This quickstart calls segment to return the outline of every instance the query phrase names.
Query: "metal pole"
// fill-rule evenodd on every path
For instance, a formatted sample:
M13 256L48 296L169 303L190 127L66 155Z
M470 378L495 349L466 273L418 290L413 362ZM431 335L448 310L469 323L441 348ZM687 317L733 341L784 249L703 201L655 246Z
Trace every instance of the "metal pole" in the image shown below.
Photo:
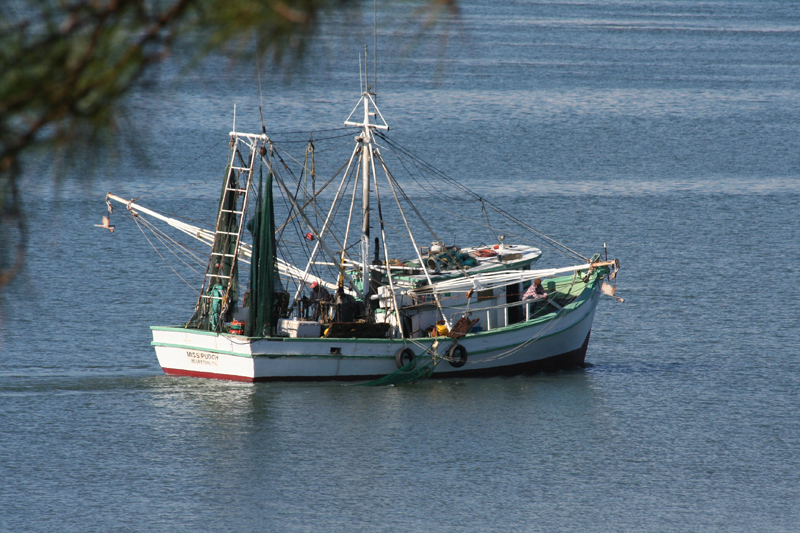
M370 279L369 264L370 238L369 212L370 190L369 175L371 144L369 125L369 106L368 99L364 98L364 118L362 140L362 226L361 251L363 288L362 292L366 298L369 293L369 283Z

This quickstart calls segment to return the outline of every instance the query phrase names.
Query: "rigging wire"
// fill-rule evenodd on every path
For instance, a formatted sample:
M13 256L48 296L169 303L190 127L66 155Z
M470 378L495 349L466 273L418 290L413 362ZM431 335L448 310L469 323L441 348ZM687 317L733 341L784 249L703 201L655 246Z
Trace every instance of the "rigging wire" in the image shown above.
M381 222L386 225L389 229L393 231L399 236L410 242L412 242L410 238L399 230L390 224L384 219L381 219ZM358 241L354 244L357 244L361 241Z
M282 150L278 150L275 154L280 162L288 173L292 180L297 183L298 187L294 197L296 199L297 195L302 187L302 180L296 177L289 166L288 166L279 153ZM311 206L314 212L318 217L321 216L314 203L310 203ZM338 247L341 248L342 244L338 240L334 234L331 234ZM293 161L295 159L292 157Z
M136 222L137 226L140 230L145 238L154 250L164 262L173 272L179 278L188 286L195 292L200 296L200 292L191 284L182 277L166 260L158 249L152 242L142 228L139 223L137 219L139 217L131 217Z
M349 141L345 143L340 143L329 147L327 148L317 149L316 152L318 153L327 152L333 150L340 150L344 147L349 146L353 143Z
M401 152L420 165L426 168L429 172L438 176L445 181L476 199L481 197L459 182L412 152L390 139L387 135L382 132L377 132L377 135L395 149Z
M439 238L430 226L429 226L420 213L410 200L402 188L392 174L388 169L378 151L378 156L381 162L383 168L391 182L393 182L401 194L433 236L436 242L442 243L444 250L442 251L448 255L452 263L461 273L464 277L469 278L469 275L464 267L458 261L453 254ZM420 265L424 268L426 265Z
M327 187L339 174L347 166L348 162L345 162L322 187L302 206L301 205L301 210L304 210L310 203L313 200L321 194ZM293 219L300 215L296 213L289 217L289 219L277 230L280 230ZM283 151L282 149L278 148L279 150Z
M259 90L260 103L259 110L263 109L263 96L261 80L260 71L260 59L258 55L256 55L255 59L257 71L257 75ZM262 130L264 127L263 118L263 114L261 115L262 121Z
M431 172L438 176L452 186L470 195L475 199L483 202L501 215L519 224L540 237L543 238L561 248L559 251L570 254L587 262L588 258L526 224L512 215L488 201L482 199L482 197L467 187L421 158L415 155L395 142L390 140L383 132L375 132L379 137L411 158L416 160Z
M197 265L202 267L205 263L205 259L197 255L195 255L194 250L189 249L188 247L176 241L161 230L145 219L141 219L141 221L172 254L180 261L195 273L200 274L200 272L190 265L187 261L180 257L174 249L170 247L169 241L173 244L175 248L182 251L184 255L192 259Z
M438 205L432 204L421 199L416 200L449 215L454 216L473 223L479 226L485 227L496 232L502 231L507 235L520 239L520 241L535 244L536 246L558 252L562 251L547 244L536 242L519 234L504 230L499 229L491 226L487 226L479 222L472 218L453 212L447 210Z
M334 229L333 220L335 220L341 207L345 203L340 199L343 199L352 181L353 173L351 172L344 178L344 182L340 187L340 191L334 199L334 202L330 216L326 218L326 222L320 232L319 237L323 238L326 233L333 233ZM311 264L310 270L316 277L321 278L318 268L319 264L312 255L308 260ZM328 274L336 275L331 265L325 265ZM305 284L306 280L305 278L301 281Z
M424 184L420 183L414 175L408 168L405 163L405 159L393 149L393 145L386 136L380 137L386 141L388 145L382 148L385 148L396 157L398 161L409 176L416 183L426 192L433 197L444 197L453 201L459 201L459 199L448 195L441 191L427 176L425 172L420 169L418 164L412 157L407 160L416 168L420 175L436 193L431 192Z
M429 173L438 177L455 189L463 192L480 202L482 215L487 224L478 224L494 231L498 231L490 222L487 209L487 205L502 216L517 223L521 226L535 234L551 242L559 248L544 245L553 250L562 251L566 250L575 256L585 260L585 257L541 233L523 222L516 217L487 201L465 186L387 137L383 132L378 131L374 133L386 143L385 148L395 156L403 167L408 176L428 194L432 199L444 197L454 200L459 200L449 196L438 189L434 194L431 190L434 186L427 174ZM433 228L429 225L408 195L400 185L396 177L389 172L390 181L397 187L400 194L429 232L437 241L441 242ZM279 153L278 158L297 185L295 192L296 196L302 190L308 195L307 187L303 186L302 179L297 179ZM349 130L344 133L318 138L314 141L338 139L353 134L347 127L334 128L318 130L332 132ZM301 209L305 209L309 204L315 203L317 196L340 174L345 164L318 191L314 191L312 195ZM289 222L296 219L298 214L293 212L294 208L287 205L284 199L289 217L280 228L279 240ZM199 156L180 169L176 173L186 169L220 144L225 140L220 140ZM295 224L295 230L298 234L300 245L308 254L308 244L303 237L301 228ZM475 223L475 220L442 209L438 204L434 207L446 213ZM428 185L420 181L406 164L406 161L415 167L418 174ZM281 147L277 149L288 158L298 163L300 162ZM331 227L330 234L343 250L352 247L339 244L334 231ZM404 237L403 233L387 223L379 217L392 231ZM149 192L161 185L172 176L169 176L145 192ZM306 134L305 130L295 132L283 132L284 135L296 134ZM244 165L243 156L237 147L237 155ZM282 144L308 142L286 140ZM150 225L146 226L156 235L156 229ZM308 172L307 163L302 165L304 172ZM286 252L291 256L290 246L286 245ZM334 216L338 215L341 205L336 208ZM349 187L352 176L347 178L347 187ZM319 216L316 206L312 205L315 214ZM177 219L192 220L175 215ZM139 198L155 195L143 195ZM259 90L261 82L259 74ZM189 184L182 188L193 186Z
M487 225L480 224L473 219L447 210L442 208L440 204L431 204L421 199L415 200L448 214L477 224L481 226L485 227L493 232L491 236L492 240L497 237L494 233L504 233L520 239L524 242L529 242L556 252L564 253L563 250L549 245L529 240L520 235L493 226L489 223L488 214L485 209L486 201L481 197L477 197L481 204L481 209L487 221ZM412 179L426 191L433 199L437 199L440 195L457 202L461 200L453 197L450 197L437 190L437 196L432 193L411 174L405 166L400 156L390 148L389 151L393 153ZM578 254L578 258L586 261L586 258ZM415 162L415 166L419 169ZM430 184L430 181L426 179Z
M305 129L306 130L286 131L282 131L284 132L278 131L274 132L273 135L303 134L307 134L309 130ZM352 131L349 127L345 126L338 126L338 127L323 129L316 129L313 131L321 132L336 131L340 131L347 130Z
M279 237L282 241L282 236L286 226L291 222L294 229L300 242L300 247L303 251L305 257L310 257L309 242L303 233L302 222L291 214L295 211L293 205L291 207L287 205L287 210L290 216L281 228L281 233ZM291 169L282 158L279 153L276 153L278 159L293 181L297 182L297 188L295 192L296 199L302 189L306 194L307 191L303 185L302 179L295 176ZM288 246L284 248L288 253L293 264L297 264ZM313 275L319 277L319 271L316 265L312 265ZM334 240L339 243L331 227L329 233ZM320 215L313 203L312 206L318 218ZM340 169L328 183L329 183L342 171ZM302 281L298 276L297 280L298 286ZM289 200L282 195L285 204ZM278 148L277 152L286 152ZM294 161L300 163L288 154ZM304 205L310 205L311 200Z
M485 218L486 222L486 227L492 229L494 229L491 225L488 215L488 213L486 210L484 201L482 199L480 200L481 204L481 211ZM495 237L494 233L490 236L490 240L493 240Z
M479 197L481 204L481 211L487 221L486 227L492 231L490 239L493 240L496 238L496 233L507 233L523 240L549 249L555 251L564 253L563 251L553 247L530 241L519 235L508 232L492 226L488 219L488 214L485 209L485 204L483 199ZM401 156L390 147L389 151L395 156L411 178L433 199L437 199L442 196L456 202L462 201L459 199L445 194L439 190L434 194L415 178L405 165ZM448 211L442 208L438 205L429 204L423 200L419 200L434 208L455 216L474 222L474 219L462 216ZM419 167L415 161L411 158L411 162L416 167L422 177L432 186L434 186Z
M294 144L307 143L309 139L291 140L283 140L278 137L269 137L275 143L280 142L280 144ZM319 137L313 140L318 142L327 140L338 139L345 137L351 136L353 132L349 131L344 133L337 135L325 137Z
M175 175L183 171L195 163L222 143L228 139L221 139L197 157L187 163L182 167L164 178L163 180L147 189L143 195L139 195L137 199L152 197L171 192L184 189L189 187L193 187L200 183L208 183L213 179L215 180L219 178L209 178L209 180L200 181L170 190L155 194L145 194L160 186Z

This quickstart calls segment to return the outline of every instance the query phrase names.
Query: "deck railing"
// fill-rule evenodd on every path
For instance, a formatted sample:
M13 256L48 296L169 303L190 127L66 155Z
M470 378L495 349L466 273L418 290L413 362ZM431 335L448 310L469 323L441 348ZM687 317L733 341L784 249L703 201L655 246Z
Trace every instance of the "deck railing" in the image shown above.
M510 325L509 318L509 309L524 306L525 310L525 321L529 321L533 318L531 312L533 307L540 306L543 308L550 305L560 311L563 307L557 303L551 298L542 298L540 299L531 299L472 310L470 313L476 316L485 316L485 331L506 327ZM492 324L492 318L494 311L503 309L502 318L502 324ZM454 323L464 313L462 311L451 314L451 323Z

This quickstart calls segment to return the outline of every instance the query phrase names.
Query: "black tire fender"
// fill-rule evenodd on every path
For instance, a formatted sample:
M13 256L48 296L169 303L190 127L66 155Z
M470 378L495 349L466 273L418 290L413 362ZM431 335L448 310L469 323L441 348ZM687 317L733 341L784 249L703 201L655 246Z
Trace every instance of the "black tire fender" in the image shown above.
M446 358L452 367L459 368L466 364L468 358L468 354L466 348L459 344L455 344L448 348L446 354Z
M407 347L403 347L396 353L395 360L398 370L404 366L414 360L416 356L413 351Z

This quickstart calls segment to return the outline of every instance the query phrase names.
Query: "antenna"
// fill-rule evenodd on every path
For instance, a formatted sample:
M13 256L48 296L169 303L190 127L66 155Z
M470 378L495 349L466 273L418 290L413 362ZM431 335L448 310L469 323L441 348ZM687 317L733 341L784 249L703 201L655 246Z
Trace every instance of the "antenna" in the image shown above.
M263 116L262 108L263 107L259 106L259 111L261 119L262 127L262 133L266 135L266 131Z
M377 100L377 0L374 0L374 48L373 52L374 64L374 85L373 89Z
M260 110L262 105L263 107L263 95L261 82L260 75L260 68L259 59L257 55L256 60L257 73L259 90L260 102ZM262 127L263 125L263 114L262 116Z
M368 45L364 45L365 53L365 66L364 70L366 85L366 91L368 92L370 91L370 87L368 73Z
M359 68L360 88L360 94L363 94L364 90L363 85L363 72L361 62L361 55L359 52Z
M262 134L266 135L266 131L264 122L262 109L263 105L263 95L260 74L260 68L259 59L260 58L256 57L256 62L258 81L260 101L259 110L261 120L262 128ZM262 148L264 143L262 142Z

